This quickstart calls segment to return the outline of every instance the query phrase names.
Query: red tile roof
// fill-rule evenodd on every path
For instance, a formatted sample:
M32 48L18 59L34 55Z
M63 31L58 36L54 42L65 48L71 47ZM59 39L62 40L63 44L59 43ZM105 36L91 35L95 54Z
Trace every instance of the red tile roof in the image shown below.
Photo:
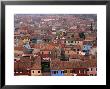
M87 64L81 61L62 61L58 60L54 60L50 62L50 66L51 70L62 70L67 69L80 68L86 68L87 66Z
M15 50L23 51L23 46L18 46L20 47L14 47L14 51Z

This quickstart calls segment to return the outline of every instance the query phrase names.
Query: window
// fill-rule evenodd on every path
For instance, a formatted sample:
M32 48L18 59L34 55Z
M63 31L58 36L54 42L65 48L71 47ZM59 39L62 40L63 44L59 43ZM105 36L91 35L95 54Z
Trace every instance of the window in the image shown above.
M55 72L58 74L58 71Z
M92 67L91 70L92 72Z
M26 71L29 73L29 70Z
M67 73L67 70L64 70L64 73Z
M73 51L76 51L76 49L73 49Z
M16 62L16 59L13 60Z
M73 43L73 41L70 42Z
M89 71L89 69L86 70Z
M61 73L64 73L64 71L61 71Z
M54 71L54 74L56 74L56 71Z
M93 74L90 74L90 76L93 76Z
M51 54L51 52L48 53Z
M40 73L40 71L37 72Z
M34 73L34 71L31 72Z

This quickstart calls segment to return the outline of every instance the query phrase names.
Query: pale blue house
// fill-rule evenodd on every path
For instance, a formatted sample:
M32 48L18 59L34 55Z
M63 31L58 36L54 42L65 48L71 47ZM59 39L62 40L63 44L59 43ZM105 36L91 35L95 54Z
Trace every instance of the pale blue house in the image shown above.
M64 70L51 70L51 76L64 76Z
M33 50L30 46L29 42L28 42L23 45L24 49L24 53L32 53Z
M85 46L84 44L82 51L83 49L83 51L86 55L90 53L89 52L92 46L90 44L86 44Z

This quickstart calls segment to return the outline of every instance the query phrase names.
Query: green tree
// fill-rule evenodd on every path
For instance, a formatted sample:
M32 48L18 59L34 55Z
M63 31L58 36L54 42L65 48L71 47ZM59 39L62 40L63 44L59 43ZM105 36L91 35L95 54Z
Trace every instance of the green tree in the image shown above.
M90 31L93 31L93 26L91 22Z
M61 53L60 60L65 61L69 60L68 59L68 57L66 57L63 47L61 50Z
M84 32L80 32L79 35L79 37L85 39L85 35Z

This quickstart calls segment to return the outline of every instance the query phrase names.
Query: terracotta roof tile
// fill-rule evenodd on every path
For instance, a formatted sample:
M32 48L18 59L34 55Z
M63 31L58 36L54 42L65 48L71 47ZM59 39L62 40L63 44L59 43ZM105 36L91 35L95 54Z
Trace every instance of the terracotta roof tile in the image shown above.
M55 60L53 61L51 61L50 64L50 68L53 70L60 70L67 69L80 68L86 68L86 66L84 65L87 65L83 63L85 62L79 61L64 61L56 60L58 61Z
M23 49L23 47L21 46L17 47L14 47L14 50L22 51Z
M37 57L35 57L35 59L31 69L41 69L41 57L39 56Z

